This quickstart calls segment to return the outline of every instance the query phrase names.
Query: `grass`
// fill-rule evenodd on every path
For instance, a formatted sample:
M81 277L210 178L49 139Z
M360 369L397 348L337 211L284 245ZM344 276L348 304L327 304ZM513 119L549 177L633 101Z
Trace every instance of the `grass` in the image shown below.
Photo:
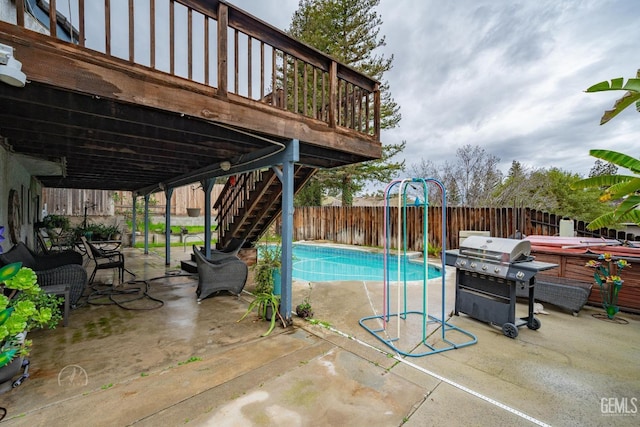
M154 242L156 243L149 242L149 248L165 248L165 242ZM170 247L183 247L185 243L177 242L171 242ZM136 241L136 244L132 247L139 248L144 248L144 241ZM189 245L194 244L203 243L203 240L199 240L189 239L188 243ZM218 240L212 239L211 243L213 248Z
M170 226L171 233L178 235L182 233L182 229L186 229L188 233L192 234L195 233L203 233L205 229L204 226L196 225L189 225L185 226ZM165 225L160 223L156 224L154 223L149 226L150 232L164 234L165 230ZM212 227L212 232L215 231L216 227Z

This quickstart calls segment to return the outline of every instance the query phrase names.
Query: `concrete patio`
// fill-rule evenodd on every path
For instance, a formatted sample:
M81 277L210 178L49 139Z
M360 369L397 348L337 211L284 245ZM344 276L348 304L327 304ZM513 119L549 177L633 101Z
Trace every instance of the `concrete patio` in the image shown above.
M478 336L477 344L418 358L401 358L358 324L359 319L381 313L382 290L379 283L346 282L314 284L312 301L318 325L294 317L294 327L276 329L267 337L261 337L268 325L251 315L238 323L252 297L221 295L196 303L194 278L176 275L175 266L190 253L173 247L174 261L167 271L160 256L126 248L127 266L140 280L169 275L160 279L125 286L142 288L149 296L119 306L88 304L73 311L68 327L30 333L33 345L29 378L20 387L0 395L0 405L9 411L2 426L120 426L129 425L262 426L271 425L308 426L550 425L558 426L639 425L640 394L640 316L622 313L627 325L598 320L591 315L603 310L586 306L577 317L545 304L546 314L537 314L543 326L535 332L524 327L516 339L508 339L499 329L462 315L449 318L448 322ZM398 346L418 353L426 350L419 339L419 318L407 318ZM429 314L440 316L440 281L429 286ZM448 271L446 313L451 313L453 305L452 271ZM294 305L300 302L308 290L307 283L294 283ZM421 302L420 286L409 286L410 304ZM465 337L455 331L449 339L464 341ZM436 343L441 333L437 330L428 341ZM131 299L134 294L123 294L113 299ZM520 315L526 315L525 304L519 304ZM98 276L108 282L110 275Z

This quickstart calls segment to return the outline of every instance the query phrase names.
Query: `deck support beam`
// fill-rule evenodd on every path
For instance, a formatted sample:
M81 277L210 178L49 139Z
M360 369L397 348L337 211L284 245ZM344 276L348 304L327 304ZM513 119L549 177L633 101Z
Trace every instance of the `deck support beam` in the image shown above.
M204 192L204 240L205 256L210 259L211 253L211 212L212 200L211 195L213 187L215 183L215 178L210 178L201 181L202 188Z
M166 201L165 206L165 265L170 265L171 253L171 200L174 188L166 188L164 192Z
M137 196L134 192L132 195L132 227L131 246L135 248L136 242L136 234L137 230L136 226L137 216Z
M149 208L150 194L145 194L144 197L144 254L147 255L149 254L149 230L150 226L149 219Z
M280 285L281 299L280 313L287 323L291 323L292 307L292 250L294 206L293 202L294 196L294 169L295 163L299 161L299 141L295 139L290 142L282 153L282 170L280 174L277 168L273 168L282 184L282 233L281 270L281 281Z

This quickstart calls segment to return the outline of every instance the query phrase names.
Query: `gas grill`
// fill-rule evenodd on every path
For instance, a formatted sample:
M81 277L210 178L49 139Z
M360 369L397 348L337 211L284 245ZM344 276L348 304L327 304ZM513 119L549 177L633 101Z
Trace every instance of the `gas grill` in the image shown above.
M462 243L460 249L446 251L446 265L456 267L456 291L455 314L464 313L478 320L501 326L505 336L515 338L518 334L518 328L525 325L532 330L540 329L541 323L533 314L535 282L535 276L538 272L555 268L557 264L538 262L530 255L531 241L481 236L469 236ZM528 316L517 319L515 314L517 289L529 288Z

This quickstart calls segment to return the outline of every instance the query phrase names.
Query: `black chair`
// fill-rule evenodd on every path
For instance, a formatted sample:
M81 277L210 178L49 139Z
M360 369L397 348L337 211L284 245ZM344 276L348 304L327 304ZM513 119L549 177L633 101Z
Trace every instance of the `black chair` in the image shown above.
M237 255L240 250L245 242L245 239L235 238L234 236L224 248L218 250L214 249L211 250L211 255L207 259L214 261L218 261L229 258L237 258ZM204 250L205 249L201 249L202 254L205 255Z
M98 270L109 269L118 269L118 277L120 284L124 284L124 279L125 263L124 256L120 251L114 250L104 250L97 247L87 241L86 237L82 236L81 240L86 249L86 253L89 258L89 260L93 262L94 266L92 273L89 279L89 284L92 284Z
M83 259L81 254L71 250L56 252L46 255L41 255L33 253L24 243L20 242L15 245L7 252L0 254L0 267L12 263L21 262L23 267L31 268L36 274L38 278L38 283L46 292L51 287L56 290L61 285L69 285L69 302L72 307L76 306L84 291L87 281L87 273L83 265Z
M196 291L198 302L215 293L222 291L227 291L236 295L240 294L246 283L248 272L248 267L244 262L235 256L228 257L220 259L207 259L202 252L194 244L193 249L198 271L198 286Z

